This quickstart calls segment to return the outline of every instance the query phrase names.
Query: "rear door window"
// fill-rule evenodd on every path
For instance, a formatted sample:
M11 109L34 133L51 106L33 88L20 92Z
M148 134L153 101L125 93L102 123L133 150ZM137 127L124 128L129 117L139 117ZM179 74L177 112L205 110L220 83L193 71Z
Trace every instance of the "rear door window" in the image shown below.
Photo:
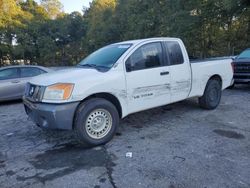
M176 65L184 63L184 60L182 51L180 46L178 42L172 41L166 41L168 42L164 42L166 50L167 50L167 53L169 57L170 65Z
M39 75L43 73L44 73L46 72L38 68L30 67L32 68L21 68L21 75L22 79L24 77L33 77Z
M19 78L19 73L18 68L9 68L7 69L1 70L0 73L0 80L4 80L11 79Z

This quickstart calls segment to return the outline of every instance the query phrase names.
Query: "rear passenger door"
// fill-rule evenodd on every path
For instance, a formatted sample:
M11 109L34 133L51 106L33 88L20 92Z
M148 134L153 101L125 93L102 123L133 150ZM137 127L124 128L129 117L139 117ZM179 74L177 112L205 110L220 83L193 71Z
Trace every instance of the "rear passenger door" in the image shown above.
M170 99L170 84L169 67L165 65L164 54L163 47L161 42L151 42L153 43L148 43L141 46L134 51L125 62L126 68L126 72L127 92L129 100L128 101L128 107L129 113L131 113L158 106L169 103Z
M191 81L192 83L191 76L191 69L189 61L187 58L184 58L182 50L180 45L179 42L175 41L165 41L164 44L166 52L167 52L170 65L169 68L170 68L171 80L171 102L174 102L182 100L187 98L189 94L191 87Z

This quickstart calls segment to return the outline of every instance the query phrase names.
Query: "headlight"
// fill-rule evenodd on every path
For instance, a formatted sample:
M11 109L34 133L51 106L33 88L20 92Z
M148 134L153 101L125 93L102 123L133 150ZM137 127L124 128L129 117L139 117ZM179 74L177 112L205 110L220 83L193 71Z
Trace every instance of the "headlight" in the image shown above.
M48 100L65 100L69 99L72 93L74 86L74 84L66 83L60 83L46 87L44 94L43 99Z

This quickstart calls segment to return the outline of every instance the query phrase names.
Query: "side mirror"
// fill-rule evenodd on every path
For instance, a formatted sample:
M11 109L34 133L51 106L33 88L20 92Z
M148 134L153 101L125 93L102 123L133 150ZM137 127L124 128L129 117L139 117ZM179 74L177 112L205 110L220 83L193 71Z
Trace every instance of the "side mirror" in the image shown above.
M232 59L233 60L237 59L238 56L233 56Z

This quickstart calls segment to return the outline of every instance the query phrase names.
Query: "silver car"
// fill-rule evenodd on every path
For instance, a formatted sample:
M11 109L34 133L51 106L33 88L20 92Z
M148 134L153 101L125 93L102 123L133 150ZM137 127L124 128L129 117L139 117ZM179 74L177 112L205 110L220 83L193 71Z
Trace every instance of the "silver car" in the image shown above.
M53 71L49 69L44 67L38 66L10 66L6 67L0 68L0 101L6 101L10 100L21 99L24 93L26 84L32 77L49 72Z

